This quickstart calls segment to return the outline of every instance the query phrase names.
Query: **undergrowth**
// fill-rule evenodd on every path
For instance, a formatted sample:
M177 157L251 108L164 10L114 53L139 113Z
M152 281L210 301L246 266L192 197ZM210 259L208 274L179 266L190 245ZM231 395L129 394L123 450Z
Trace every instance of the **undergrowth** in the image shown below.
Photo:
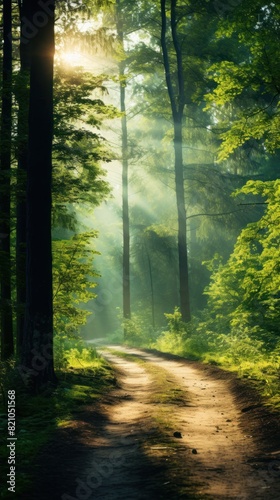
M136 344L139 345L182 356L192 360L199 360L206 363L213 364L230 371L236 372L240 378L245 378L251 380L259 391L266 399L267 403L280 409L280 342L274 341L269 343L265 342L263 333L258 336L247 327L240 325L227 334L214 331L209 328L209 321L195 318L188 324L182 322L180 311L176 308L174 313L165 315L168 322L168 328L158 333L155 340L147 341L148 334L142 336L143 341ZM133 337L126 340L125 344L135 345Z
M204 362L217 365L230 371L236 372L240 378L245 378L252 380L263 396L267 397L267 402L280 409L280 342L273 349L263 341L255 336L250 336L250 331L246 328L233 330L230 334L219 333L209 330L207 324L197 319L188 324L180 323L180 327L176 329L174 325L179 324L181 315L179 311L175 310L174 314L167 315L168 321L168 330L161 335L152 346L158 350L171 352L188 358L201 360Z
M51 438L54 433L58 428L67 426L75 414L83 410L85 405L93 403L112 387L115 383L115 377L112 369L105 360L98 355L95 349L87 348L80 342L66 341L63 351L61 346L61 351L57 350L56 355L56 372L59 382L58 386L53 390L37 395L32 395L27 392L15 375L14 363L2 367L0 411L0 460L5 466L0 468L3 475L2 485L6 485L8 468L7 459L7 390L15 389L16 395L16 491L12 498L25 498L25 493L32 482L32 477L38 454L42 448ZM5 487L1 489L0 498L5 499L12 495Z

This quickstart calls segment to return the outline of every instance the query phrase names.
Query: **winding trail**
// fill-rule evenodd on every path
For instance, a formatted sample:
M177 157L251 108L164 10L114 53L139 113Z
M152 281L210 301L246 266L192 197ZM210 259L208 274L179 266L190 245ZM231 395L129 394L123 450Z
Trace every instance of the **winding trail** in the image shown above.
M143 415L143 406L153 405L153 390L151 390L149 400L144 402L142 393L137 394L133 388L136 374L140 371L136 363L129 362L125 359L116 357L113 350L122 351L161 368L166 371L166 384L174 383L182 388L185 396L185 400L173 401L171 405L165 404L164 412L170 415L170 424L166 429L167 434L172 438L174 432L180 432L180 460L185 461L186 469L181 468L180 473L190 475L197 494L205 494L214 499L271 499L276 500L280 498L280 462L272 458L265 467L259 467L258 456L259 452L254 441L254 436L241 427L239 423L241 412L230 389L228 381L210 376L195 364L182 360L167 360L153 354L148 354L136 349L120 347L112 347L113 351L109 353L103 352L107 359L122 369L125 374L124 383L128 391L133 391L133 414ZM122 408L121 419L129 422L132 408L128 411ZM139 380L143 392L145 368ZM150 408L146 411L157 420L157 414Z
M247 394L236 397L232 388L232 377L219 370L180 358L168 359L163 355L121 346L111 346L99 350L116 368L118 384L115 390L102 401L98 411L90 407L64 430L51 459L53 472L46 467L46 476L34 492L34 498L60 500L91 500L95 499L112 500L157 499L262 500L280 500L280 453L278 445L260 447L260 427L251 416L259 405L247 401ZM53 473L51 486L48 478Z

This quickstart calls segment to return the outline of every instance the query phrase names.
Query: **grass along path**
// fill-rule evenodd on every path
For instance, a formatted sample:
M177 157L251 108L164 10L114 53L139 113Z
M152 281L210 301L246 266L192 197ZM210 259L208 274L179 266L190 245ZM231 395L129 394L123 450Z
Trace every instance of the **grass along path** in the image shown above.
M108 368L108 379L106 383L101 375L99 396L94 396L97 385L96 373L80 373L74 384L66 387L64 393L69 395L69 401L73 401L74 394L69 394L69 389L75 392L75 411L65 411L45 444L32 459L34 482L27 493L13 498L33 500L91 500L157 499L220 500L276 500L280 489L279 444L276 440L279 435L279 427L273 418L270 422L262 407L243 383L237 381L233 376L218 369L182 359L120 346L110 351L102 351L115 370ZM275 438L263 443L265 427L272 429ZM92 398L82 386L90 386L92 382ZM60 400L51 400L60 406ZM63 391L59 394L65 402ZM53 408L54 415L60 412Z
M215 499L254 499L275 500L278 496L280 488L280 471L279 428L275 428L273 418L271 422L274 440L265 443L261 439L262 425L268 422L269 417L258 401L254 401L254 394L243 384L233 376L216 368L206 366L180 358L174 359L141 351L133 348L113 347L108 358L112 363L112 356L122 356L122 358L137 361L153 378L153 389L150 395L150 400L154 408L152 412L153 417L158 424L162 435L172 440L174 431L180 432L182 436L178 441L181 445L175 452L179 458L179 467L177 467L175 477L190 476L196 487L196 493ZM173 395L168 403L168 393ZM162 394L166 394L166 398L162 398ZM236 398L235 393L241 395ZM150 452L146 446L146 453Z
M3 397L7 392L8 388L4 388L0 408L0 459L1 463L0 474L0 498L4 500L11 498L22 500L29 497L29 491L36 476L40 471L40 466L37 459L58 430L66 427L73 417L81 412L85 405L93 404L97 401L115 385L115 376L110 366L101 358L94 354L91 358L91 350L84 350L83 355L73 351L69 360L70 365L62 371L58 371L59 384L56 389L47 391L40 395L32 396L23 390L23 386L18 386L18 381L12 373L7 383L7 387L15 389L16 397L16 489L15 493L8 492L6 485L8 469L7 432L7 413L6 402Z

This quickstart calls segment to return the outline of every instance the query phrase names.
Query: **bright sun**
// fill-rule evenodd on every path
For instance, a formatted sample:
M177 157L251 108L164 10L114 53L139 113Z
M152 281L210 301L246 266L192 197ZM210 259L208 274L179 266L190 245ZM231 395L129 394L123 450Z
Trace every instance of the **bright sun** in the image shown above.
M83 64L83 57L81 53L73 50L74 51L63 51L60 55L61 58L64 63L71 66L82 66Z
M104 71L104 58L103 54L97 55L99 54L89 54L84 50L79 48L75 49L68 45L68 50L66 47L57 49L56 54L57 62L70 70L71 68L74 69L80 67L85 71L94 72L99 71L100 73Z

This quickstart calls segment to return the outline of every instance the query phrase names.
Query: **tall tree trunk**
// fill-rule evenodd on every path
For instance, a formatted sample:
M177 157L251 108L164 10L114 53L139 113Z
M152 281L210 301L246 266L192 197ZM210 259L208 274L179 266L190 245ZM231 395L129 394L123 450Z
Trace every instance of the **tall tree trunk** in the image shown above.
M130 238L129 215L128 186L128 146L127 125L125 101L125 84L121 81L120 88L121 103L122 121L122 205L123 227L123 317L129 320L131 316L130 293ZM121 79L125 75L121 67L120 72Z
M152 266L151 261L148 249L146 243L145 246L147 256L149 273L150 282L151 292L151 307L152 325L154 329L155 327L155 306L154 287L153 279Z
M186 322L190 321L191 317L190 307L189 284L188 259L187 242L187 234L186 213L185 202L184 179L183 171L182 126L182 121L181 119L174 123L174 141L175 163L175 184L178 219L178 251L179 273L179 285L180 305L182 316L182 320Z
M24 26L24 19L26 19L26 0L19 2L21 26L20 57L20 69L17 87L18 117L18 136L17 143L18 159L17 182L17 199L16 214L17 218L16 227L16 289L17 313L16 317L17 329L17 355L20 356L23 344L24 318L24 309L26 301L26 283L25 279L26 263L26 188L28 156L28 111L29 91L28 86L30 74L30 43L24 43L24 36L23 32Z
M49 382L56 382L53 360L53 315L52 270L51 221L52 153L53 121L53 68L54 46L54 6L55 0L48 2L48 14L42 12L42 2L38 0L30 0L28 16L33 25L38 20L34 35L30 42L30 88L27 185L27 235L26 258L27 262L26 271L26 298L24 336L24 348L22 352L22 361L23 369L27 369L32 388L39 388Z
M186 212L185 203L183 161L183 143L182 132L183 126L182 122L183 118L185 97L184 94L184 80L181 49L178 39L177 32L176 7L176 0L170 0L172 41L175 52L177 68L176 82L173 85L170 66L170 56L166 41L167 26L166 9L166 0L161 0L161 43L167 88L172 112L174 132L175 180L178 222L178 247L179 281L180 306L183 321L187 322L191 320L190 304L188 263L187 240Z
M3 0L3 57L2 80L2 97L1 120L0 153L0 172L1 176L0 209L0 278L1 296L0 300L1 326L1 360L7 360L14 352L12 312L11 291L11 259L10 246L11 218L11 144L12 118L12 40L11 36L12 30L12 9L11 0Z
M125 63L121 62L119 65L120 87L120 109L122 113L121 123L122 139L122 206L123 228L123 315L124 319L130 319L131 317L130 282L130 237L129 214L128 185L128 137L127 128L126 105L126 95L125 72ZM123 51L123 29L121 16L122 16L120 4L119 0L116 1L117 22L117 30L119 41ZM124 336L126 336L126 332L124 329Z

